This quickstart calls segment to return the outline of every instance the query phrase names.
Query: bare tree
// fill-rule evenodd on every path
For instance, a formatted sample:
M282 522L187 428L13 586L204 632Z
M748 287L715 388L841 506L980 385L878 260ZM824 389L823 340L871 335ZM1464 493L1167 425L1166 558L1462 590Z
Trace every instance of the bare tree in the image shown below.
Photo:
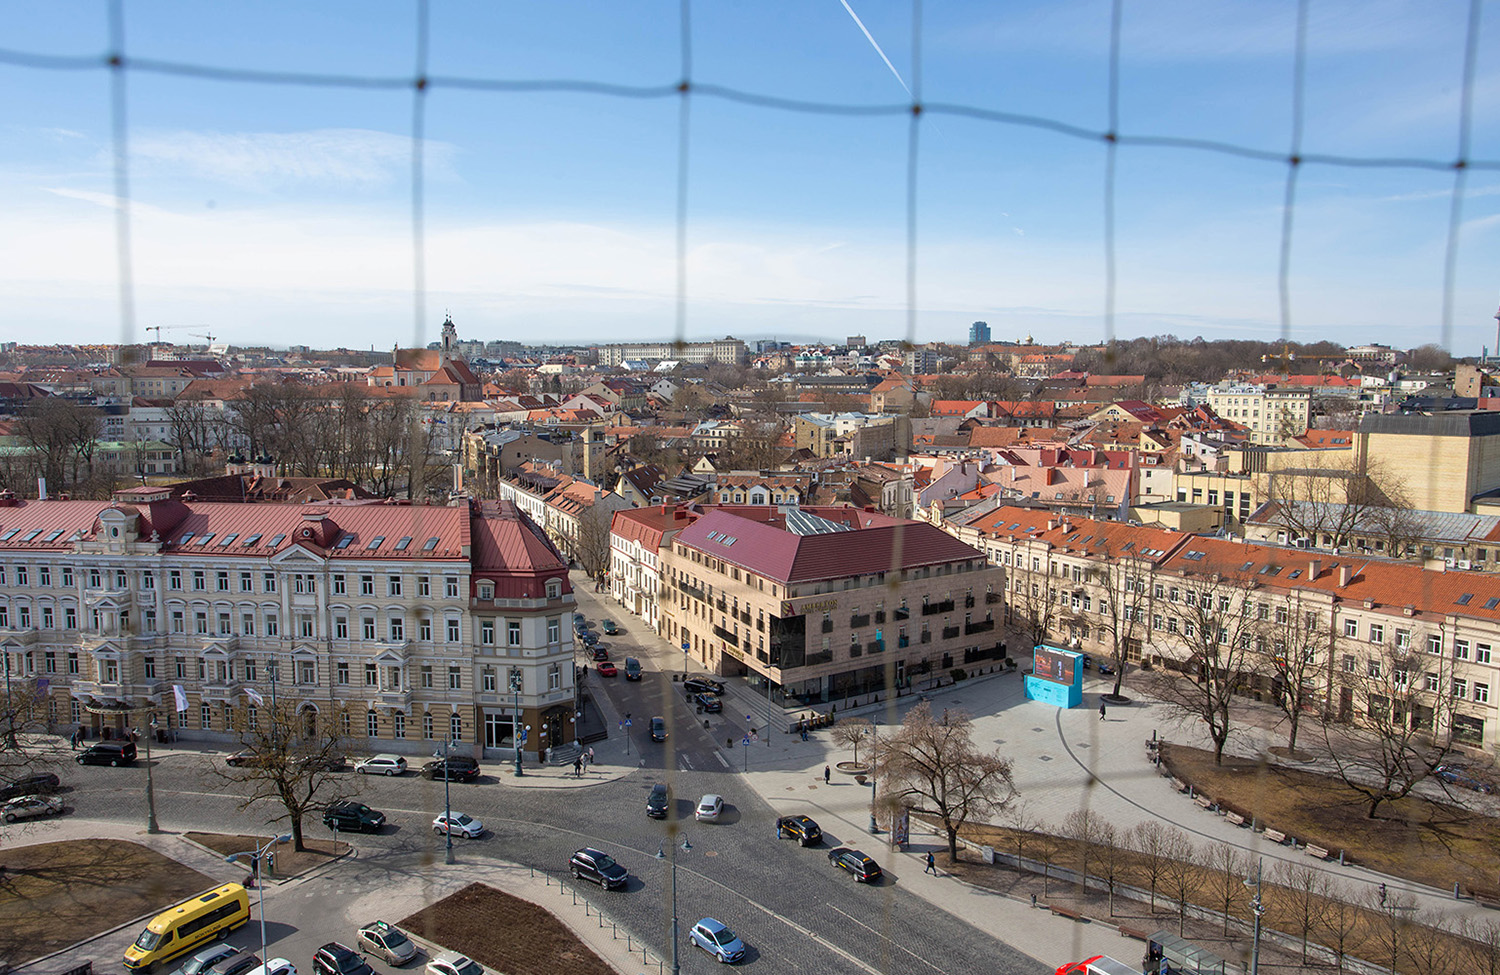
M1301 940L1301 961L1306 966L1309 942L1313 934L1321 925L1330 895L1330 885L1326 874L1312 866L1279 861L1276 870L1276 881L1284 892L1282 896L1290 910L1290 917L1295 925L1293 931Z
M1396 477L1387 472L1381 463L1351 451L1309 452L1304 466L1272 472L1267 477L1266 498L1275 504L1272 519L1294 539L1308 539L1315 547L1332 548L1352 545L1355 536L1371 533L1373 514L1391 509L1410 509L1410 504Z
M55 492L69 487L69 473L77 480L79 459L84 460L91 473L93 453L99 436L99 415L96 409L62 397L53 396L31 400L16 423L16 434L24 445L35 455L37 469Z
M0 781L7 781L28 773L43 770L55 763L55 755L48 746L50 742L37 737L47 730L47 700L45 695L19 681L8 688L0 689L4 706L0 706Z
M1379 654L1363 659L1363 674L1358 670L1359 662L1350 657L1349 669L1341 669L1342 688L1351 704L1352 725L1338 728L1331 722L1323 722L1324 740L1337 775L1347 788L1364 797L1368 818L1376 819L1381 805L1405 798L1454 752L1456 704L1460 697L1455 691L1452 661L1443 654L1416 654L1405 648L1385 647Z
M1460 949L1469 967L1465 970L1477 975L1500 975L1500 922L1489 918L1463 917L1459 923Z
M1215 907L1222 913L1223 935L1228 938L1231 910L1244 892L1244 883L1248 868L1248 857L1241 849L1226 842L1219 842L1206 850L1206 862L1213 869L1212 890L1215 897Z
M1325 902L1326 906L1319 920L1324 936L1321 940L1333 951L1338 972L1344 970L1348 951L1364 923L1363 909L1340 898L1335 897Z
M1105 548L1097 562L1090 566L1090 576L1097 584L1094 592L1099 612L1097 627L1101 643L1107 638L1115 674L1114 687L1108 698L1119 700L1127 662L1133 648L1138 652L1152 613L1149 578L1152 567L1150 563L1132 554L1112 553Z
M1415 900L1410 895L1389 893L1382 886L1378 895L1372 892L1363 905L1369 918L1375 922L1370 925L1370 939L1380 951L1380 957L1371 960L1387 962L1390 972L1397 972L1408 940L1413 928L1412 917L1415 910Z
M611 541L610 526L612 514L594 505L577 514L578 528L574 555L585 572L596 581L602 578L610 563L611 551Z
M1098 813L1089 808L1073 810L1062 822L1062 835L1073 841L1083 890L1087 893L1088 879L1098 857L1103 831L1111 824Z
M1116 889L1121 875L1129 861L1126 850L1122 846L1122 833L1114 824L1102 819L1098 824L1096 836L1096 846L1100 875L1107 887L1109 916L1114 916Z
M853 761L858 764L860 747L874 737L874 725L866 718L849 718L841 721L835 725L832 736L835 743L851 747L853 752Z
M1203 722L1214 747L1216 763L1222 763L1223 750L1232 731L1231 706L1251 667L1250 654L1258 629L1259 601L1254 580L1236 569L1208 564L1196 572L1184 572L1179 580L1157 582L1165 589L1166 605L1159 600L1151 622L1159 640L1180 651L1173 661L1151 683L1156 696L1181 717ZM1180 677L1170 672L1179 668Z
M1147 876L1150 894L1150 910L1155 913L1155 898L1166 873L1168 860L1173 850L1172 830L1154 818L1138 823L1129 836L1135 850L1141 854L1141 865Z
M272 822L289 821L295 850L304 850L303 821L309 812L349 795L348 778L332 774L343 766L351 740L343 732L346 708L333 705L328 711L297 711L287 701L235 710L232 726L254 755L240 767L214 766L209 773L223 783L237 785L236 793L246 797L236 807L242 810L263 799L283 810Z
M1304 597L1302 591L1294 591L1274 609L1275 623L1255 636L1258 662L1269 671L1273 678L1272 699L1287 720L1287 749L1295 753L1302 716L1311 708L1321 709L1325 692L1316 679L1326 673L1334 640L1333 623L1325 608Z
M1166 835L1163 880L1167 892L1177 907L1179 923L1179 937L1184 933L1188 907L1193 901L1199 890L1202 880L1199 861L1199 851L1181 830L1169 829Z
M1044 556L1021 553L1015 571L1008 575L1011 580L1011 593L1006 605L1006 612L1011 624L1029 641L1028 647L1047 643L1053 630L1059 603L1057 580L1050 572Z
M950 710L943 720L934 720L928 701L911 708L898 731L878 738L873 747L875 770L887 799L936 813L946 834L950 863L957 861L957 834L972 819L1001 813L1016 795L1010 762L996 754L983 752L973 744L971 723L967 712Z
M1402 943L1402 952L1412 975L1446 975L1461 970L1460 965L1464 952L1453 936L1453 921L1445 914L1435 911L1424 911L1411 918Z

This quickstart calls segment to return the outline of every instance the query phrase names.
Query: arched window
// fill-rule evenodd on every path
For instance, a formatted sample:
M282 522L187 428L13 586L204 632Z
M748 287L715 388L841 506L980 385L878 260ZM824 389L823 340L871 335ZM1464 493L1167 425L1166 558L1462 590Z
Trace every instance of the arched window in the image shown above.
M423 738L429 740L433 739L435 735L434 722L433 715L429 712L424 712L423 719Z
M462 740L463 732L462 718L460 714L455 712L450 716L450 726L449 735L451 740Z
M378 716L375 710L371 709L367 711L367 737L373 738L378 737Z
M561 595L561 582L556 579L547 580L546 587L546 596L548 599L559 598Z

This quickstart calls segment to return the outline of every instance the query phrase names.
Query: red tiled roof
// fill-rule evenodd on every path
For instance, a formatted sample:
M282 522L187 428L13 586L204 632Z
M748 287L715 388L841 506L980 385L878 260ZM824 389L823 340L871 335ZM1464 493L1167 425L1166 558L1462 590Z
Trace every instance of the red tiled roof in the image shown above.
M572 591L566 563L538 526L510 501L484 503L478 518L473 518L474 582L483 579L496 584L496 598L543 598L548 580L560 581L564 593Z

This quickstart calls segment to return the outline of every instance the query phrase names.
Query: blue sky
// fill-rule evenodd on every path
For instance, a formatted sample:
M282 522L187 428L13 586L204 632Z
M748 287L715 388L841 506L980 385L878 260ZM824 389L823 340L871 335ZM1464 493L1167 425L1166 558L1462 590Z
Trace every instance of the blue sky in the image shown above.
M677 98L456 90L441 78L583 81L669 87L682 77L677 3L569 0L559 3L434 2L431 13L425 156L427 292L420 325L414 310L410 221L411 93L212 81L138 71L128 75L136 335L123 337L117 292L108 77L103 70L63 72L0 64L0 337L24 342L144 340L145 325L197 326L229 342L389 348L432 339L446 310L466 338L585 342L668 338L674 334ZM906 117L805 115L702 94L691 98L686 335L906 338ZM988 320L996 338L1092 342L1104 336L1103 148L1098 141L934 111L921 120L916 340L962 340L971 320ZM1117 168L1117 334L1274 338L1280 333L1277 272L1285 166L1193 150L1122 146ZM1411 346L1440 339L1451 172L1305 166L1300 176L1291 280L1292 337ZM1119 114L1122 133L1218 140L1283 153L1290 147L1295 3L1264 0L1124 0ZM1356 157L1455 158L1467 2L1311 0L1303 151ZM916 82L910 5L870 0L692 4L692 81L760 95L850 105L901 105ZM919 76L922 101L1049 118L1096 132L1107 126L1108 0L925 3ZM390 77L414 72L415 5L405 2L153 2L125 4L126 56L220 67ZM1493 343L1500 292L1500 171L1470 172L1453 300L1453 350L1467 355ZM53 55L99 55L108 49L107 6L95 0L12 6L2 49ZM1472 159L1500 160L1500 0L1485 2L1473 94Z

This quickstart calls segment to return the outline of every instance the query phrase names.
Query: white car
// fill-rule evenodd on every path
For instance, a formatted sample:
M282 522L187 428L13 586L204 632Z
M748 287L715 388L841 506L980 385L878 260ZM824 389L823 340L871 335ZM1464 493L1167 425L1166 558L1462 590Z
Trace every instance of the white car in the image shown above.
M459 811L451 811L446 814L440 814L433 820L432 825L435 833L441 835L448 832L468 838L477 838L484 832L483 822Z
M485 970L482 966L465 956L455 952L442 952L435 957L425 966L426 975L485 975Z
M723 810L723 800L721 796L713 794L703 795L696 809L695 816L696 820L703 822L718 822Z
M354 766L355 771L364 774L383 774L387 776L391 776L404 774L408 768L404 757L392 754L379 754L374 756L357 761Z
M251 969L243 975L297 975L297 971L294 965L288 960L284 958L274 958L267 963Z
M55 796L32 795L14 799L0 806L0 817L9 824L24 819L39 818L60 815L65 811L63 801Z

